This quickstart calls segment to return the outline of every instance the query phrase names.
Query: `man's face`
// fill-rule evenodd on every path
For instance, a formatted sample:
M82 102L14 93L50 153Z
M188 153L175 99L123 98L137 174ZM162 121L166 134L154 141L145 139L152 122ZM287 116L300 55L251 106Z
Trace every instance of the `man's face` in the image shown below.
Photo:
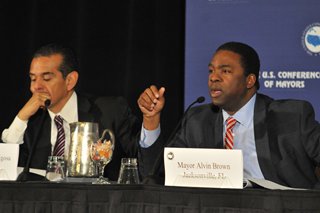
M219 50L213 57L209 65L209 74L208 85L213 104L221 107L225 110L230 114L233 114L237 111L251 98L253 93L248 91L252 89L253 85L252 78L251 74L249 78L244 75L244 70L240 62L240 55L231 51L223 50Z
M62 73L58 70L63 58L60 54L56 54L47 57L43 56L37 57L32 60L29 73L31 82L30 89L32 93L44 93L50 96L51 102L50 108L62 108L67 100L68 92L66 80L63 77Z

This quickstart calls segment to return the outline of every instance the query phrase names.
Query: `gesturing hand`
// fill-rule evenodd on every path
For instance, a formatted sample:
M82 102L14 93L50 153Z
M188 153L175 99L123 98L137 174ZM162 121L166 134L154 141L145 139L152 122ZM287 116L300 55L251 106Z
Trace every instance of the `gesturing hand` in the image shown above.
M154 129L159 125L160 121L160 113L164 107L165 101L164 95L165 89L166 88L162 87L158 90L157 86L151 85L149 88L145 89L145 90L140 96L137 102L141 111L143 114L143 124L145 128L150 130Z

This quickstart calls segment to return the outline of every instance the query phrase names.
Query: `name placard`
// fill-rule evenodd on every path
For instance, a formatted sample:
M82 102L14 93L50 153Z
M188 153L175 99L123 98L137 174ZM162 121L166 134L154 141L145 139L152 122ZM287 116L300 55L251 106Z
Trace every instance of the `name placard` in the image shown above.
M164 152L165 174L165 185L170 186L202 187L215 188L243 188L243 159L241 150L210 149L196 148L172 148L166 147Z
M19 144L5 144L1 143L0 146L0 180L16 180L17 176L17 169L19 153Z

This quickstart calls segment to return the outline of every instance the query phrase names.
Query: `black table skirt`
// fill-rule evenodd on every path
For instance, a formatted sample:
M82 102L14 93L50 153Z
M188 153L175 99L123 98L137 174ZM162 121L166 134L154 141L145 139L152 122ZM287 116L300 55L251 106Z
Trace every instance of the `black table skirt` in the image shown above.
M0 213L8 213L12 212L17 213L51 213L55 212L60 213L100 213L104 212L117 213L139 213L143 212L150 213L212 213L217 212L221 213L228 212L320 212L320 190L308 190L302 191L286 190L248 189L217 189L199 188L171 187L152 185L97 185L74 183L58 183L44 182L22 183L3 181L0 184Z

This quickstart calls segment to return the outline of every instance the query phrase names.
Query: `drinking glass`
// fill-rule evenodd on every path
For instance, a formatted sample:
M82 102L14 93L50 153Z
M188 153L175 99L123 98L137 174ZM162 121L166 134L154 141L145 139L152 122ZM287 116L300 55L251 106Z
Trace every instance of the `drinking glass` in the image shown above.
M112 157L115 144L115 139L114 135L111 130L105 129L100 139L97 140L92 143L90 151L90 156L93 162L98 166L99 173L99 177L95 182L94 180L93 184L110 184L107 177L106 179L103 175L105 166L112 160Z
M135 158L122 158L121 160L121 164L118 181L119 184L140 184L138 171L137 164L137 159Z
M64 157L62 156L48 156L48 161L46 173L46 179L50 181L60 181L64 179L65 177L65 170Z

